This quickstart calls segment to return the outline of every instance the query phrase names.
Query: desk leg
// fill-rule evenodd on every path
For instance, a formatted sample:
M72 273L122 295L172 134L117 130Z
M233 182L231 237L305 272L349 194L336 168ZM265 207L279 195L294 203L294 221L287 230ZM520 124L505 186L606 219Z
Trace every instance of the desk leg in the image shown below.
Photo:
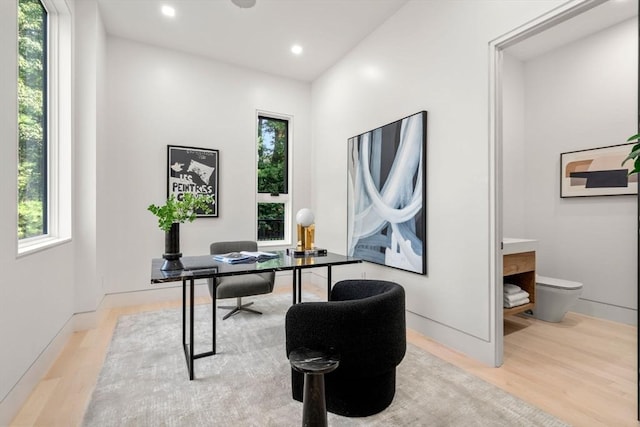
M182 282L182 343L188 370L190 374L191 370L188 352L188 346L186 334L187 321L186 318L186 288L187 286L186 279L183 279Z
M194 361L193 348L193 334L194 326L193 328L194 320L193 309L194 283L193 279L189 279L190 291L189 322L189 339L186 338L186 330L187 326L186 311L187 298L186 293L187 283L187 279L183 279L182 317L182 323L183 347L189 375L189 379L192 380L194 375L193 372Z
M328 265L328 269L327 290L327 301L330 301L331 299L332 280L331 277L331 265Z
M189 321L190 325L189 353L190 367L190 380L193 380L194 376L194 287L194 280L192 277L190 280L190 317Z
M296 271L295 266L292 271L293 271L292 283L293 283L292 288L292 292L293 298L292 303L294 306L297 302L297 285L296 280L297 276L296 275Z
M213 292L212 299L212 354L215 355L216 353L216 292Z
M190 380L194 380L194 360L199 358L212 356L216 354L216 298L215 293L212 297L212 351L196 354L194 354L194 304L195 282L193 278L188 278L189 294L189 336L188 341L186 336L187 322L186 310L187 300L186 290L187 286L187 279L183 279L182 306L182 342Z
M186 348L186 343L187 345L186 338L186 281L184 278L182 281L182 340L183 348L187 349Z
M297 278L297 287L298 299L298 303L301 303L302 301L302 277L301 272L302 274L302 269L298 269L297 272L298 277Z

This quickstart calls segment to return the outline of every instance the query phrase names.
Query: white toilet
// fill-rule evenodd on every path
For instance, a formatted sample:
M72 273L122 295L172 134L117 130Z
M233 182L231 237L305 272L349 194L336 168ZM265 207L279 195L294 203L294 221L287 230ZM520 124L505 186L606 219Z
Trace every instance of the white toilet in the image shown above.
M535 318L549 322L561 322L566 313L578 299L582 292L583 287L582 283L536 275L535 306L532 311Z

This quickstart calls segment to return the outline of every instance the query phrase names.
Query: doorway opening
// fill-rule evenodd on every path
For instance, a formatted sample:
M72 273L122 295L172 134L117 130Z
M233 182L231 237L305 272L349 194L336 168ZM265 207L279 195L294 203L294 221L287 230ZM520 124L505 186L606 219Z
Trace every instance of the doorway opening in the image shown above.
M618 0L577 0L564 5L545 15L493 41L490 45L490 141L491 199L490 226L492 243L495 250L492 259L492 277L495 293L495 302L503 301L503 270L502 245L505 229L512 230L517 228L511 222L505 226L505 171L504 167L505 155L505 137L511 142L505 116L508 120L511 110L505 111L505 97L511 94L504 92L510 88L505 86L505 61L509 67L510 56L534 57L554 50L635 17L637 27L637 4L636 0L626 2ZM502 305L498 303L495 310L496 366L503 364L504 341L504 318ZM542 174L548 179L552 176L551 182L540 184L559 193L558 164L562 148L557 148L557 155L544 159L551 169ZM637 117L637 98L630 114L633 119L631 130L625 125L620 127L621 136L614 139L621 144L634 130ZM625 307L623 303L620 308L628 314L632 313L636 327L638 323L637 307ZM636 223L638 207L638 198L626 197L627 212L629 204L633 204ZM634 246L638 245L637 234L635 229L627 234L634 237ZM609 139L605 141L590 148L613 145ZM543 133L536 140L547 142ZM635 271L638 267L637 258L633 262ZM567 121L568 117L559 117L560 121ZM558 194L554 203L559 203L560 198ZM640 390L640 371L637 384ZM597 120L599 116L592 114L593 120ZM580 140L581 135L575 135L576 139ZM528 237L510 235L506 237Z

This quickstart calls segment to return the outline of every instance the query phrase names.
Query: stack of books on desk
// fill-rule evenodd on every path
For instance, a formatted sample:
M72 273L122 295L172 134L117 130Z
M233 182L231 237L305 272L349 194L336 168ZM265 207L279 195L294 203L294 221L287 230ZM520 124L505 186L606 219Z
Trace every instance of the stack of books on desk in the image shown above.
M212 257L217 261L233 264L240 263L245 263L260 262L279 257L274 253L258 251L257 252L241 251L239 252L234 252L223 254L217 254Z
M303 250L295 248L287 248L287 255L294 257L304 257L327 256L327 249L314 248L313 249Z

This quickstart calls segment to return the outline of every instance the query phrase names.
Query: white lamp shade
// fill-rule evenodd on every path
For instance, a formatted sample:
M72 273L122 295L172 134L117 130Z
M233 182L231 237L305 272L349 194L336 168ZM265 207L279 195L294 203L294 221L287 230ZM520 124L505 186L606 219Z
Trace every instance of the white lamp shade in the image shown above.
M296 220L297 224L299 224L305 227L307 227L313 224L314 222L314 216L313 212L309 209L307 208L303 208L298 211L296 215Z

